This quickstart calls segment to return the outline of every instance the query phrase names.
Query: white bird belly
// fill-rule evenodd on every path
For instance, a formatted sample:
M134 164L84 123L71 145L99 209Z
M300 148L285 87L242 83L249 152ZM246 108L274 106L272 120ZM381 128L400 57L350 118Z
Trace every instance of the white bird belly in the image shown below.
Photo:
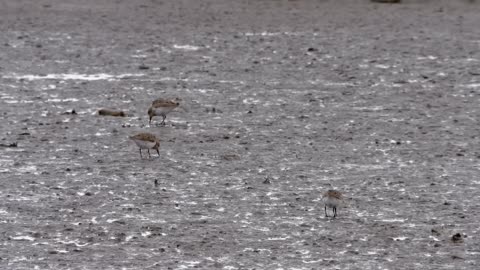
M325 199L324 197L324 202L327 207L337 207L340 203L341 201L338 199L330 197L326 197Z
M154 114L157 116L165 115L171 112L174 108L172 107L158 107L153 109Z
M154 147L156 143L154 142L140 140L134 139L133 140L139 148L144 149L150 149Z

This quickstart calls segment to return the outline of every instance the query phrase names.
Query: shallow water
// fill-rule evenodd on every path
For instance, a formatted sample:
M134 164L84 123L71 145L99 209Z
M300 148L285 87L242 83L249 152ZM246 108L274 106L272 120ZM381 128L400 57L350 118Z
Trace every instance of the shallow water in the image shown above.
M330 1L249 2L245 1L190 1L117 3L102 1L79 5L70 1L45 1L35 4L19 2L3 4L2 21L0 84L0 113L4 116L0 140L0 268L11 269L432 269L474 269L478 266L479 176L480 149L478 145L480 110L478 42L474 42L479 30L478 6L447 2L442 13L434 3L408 3L394 6L357 3L342 6ZM167 115L166 126L148 125L147 108L157 97L181 97L183 107ZM143 130L161 137L160 158L140 159L137 146L127 137ZM330 188L341 190L347 198L334 220L324 216L321 194ZM95 113L102 108L123 110L129 117L101 117ZM453 243L450 237L458 232L464 236L462 243Z

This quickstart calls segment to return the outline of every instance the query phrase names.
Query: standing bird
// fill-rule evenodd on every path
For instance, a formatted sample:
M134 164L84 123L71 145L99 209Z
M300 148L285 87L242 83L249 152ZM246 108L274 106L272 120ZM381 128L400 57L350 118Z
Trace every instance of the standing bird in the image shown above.
M178 98L173 99L175 100L169 100L161 98L160 98L153 101L151 106L148 110L149 120L149 124L151 124L152 118L155 116L162 116L163 118L161 124L165 125L165 120L168 113L169 113L180 105L180 99Z
M142 155L142 149L147 149L148 154L150 159L151 157L149 150L150 149L154 149L156 150L158 155L160 156L159 152L160 140L156 138L156 136L150 133L139 133L139 134L129 137L130 139L134 141L139 148L141 158L143 158Z
M343 195L338 191L332 190L328 190L323 196L322 198L324 202L325 206L325 216L328 217L327 211L327 207L331 207L333 210L333 214L334 214L333 218L335 218L337 214L337 206L339 206L343 199Z

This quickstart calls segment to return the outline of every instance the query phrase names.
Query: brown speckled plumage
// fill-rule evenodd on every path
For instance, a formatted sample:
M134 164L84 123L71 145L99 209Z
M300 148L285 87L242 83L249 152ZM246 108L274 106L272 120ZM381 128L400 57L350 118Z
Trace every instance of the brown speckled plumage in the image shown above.
M179 106L180 105L179 103L180 99L177 98L173 100L163 99L164 98L159 98L155 100L152 103L151 107L155 108L162 107L172 107L174 108Z
M140 140L143 141L152 142L156 142L157 140L156 136L150 133L140 133L130 137L132 139Z
M328 190L324 195L324 197L328 197L333 198L340 200L344 199L343 198L342 194L338 191L334 190Z
M148 110L149 119L149 123L151 123L153 117L156 116L162 116L163 118L161 124L165 124L165 120L168 113L169 113L180 105L180 99L177 98L173 100L163 99L164 98L160 98L153 101L152 104Z
M131 138L130 139L134 141L139 147L139 152L142 159L142 149L147 149L147 151L149 155L151 158L149 150L151 149L155 149L156 150L158 155L160 156L159 151L160 141L154 134L148 133L140 133L129 137Z

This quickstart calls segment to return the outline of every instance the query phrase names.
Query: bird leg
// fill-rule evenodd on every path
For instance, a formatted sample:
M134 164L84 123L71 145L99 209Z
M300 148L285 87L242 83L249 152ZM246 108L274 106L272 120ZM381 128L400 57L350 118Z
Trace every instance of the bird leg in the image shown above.
M147 150L149 157L150 159L151 157L149 150L148 148Z
M143 157L142 156L142 152L140 147L139 149L141 160Z
M325 216L328 217L327 210L327 206L325 206Z

